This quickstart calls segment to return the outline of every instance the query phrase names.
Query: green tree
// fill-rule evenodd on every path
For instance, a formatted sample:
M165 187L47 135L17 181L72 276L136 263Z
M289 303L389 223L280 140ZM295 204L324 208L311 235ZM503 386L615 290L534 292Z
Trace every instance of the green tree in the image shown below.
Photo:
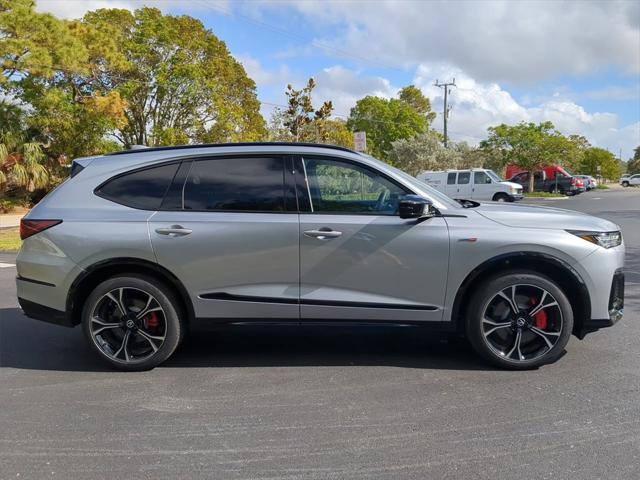
M145 7L132 13L126 10L102 9L87 13L82 21L82 25L99 34L114 38L126 60L123 64L117 57L113 58L106 52L98 57L101 65L106 66L96 81L88 80L93 86L108 85L120 94L125 103L124 113L127 122L114 133L126 147L133 144L158 145L169 143L243 141L262 140L266 135L265 123L260 113L255 84L247 75L241 64L232 57L224 43L220 40L198 20L187 16L163 15L158 9Z
M35 139L41 142L47 155L56 158L61 158L99 153L103 147L105 134L123 122L122 102L118 93L111 91L111 85L100 85L105 58L114 64L117 57L118 44L111 35L103 35L77 21L71 22L57 19L49 14L34 12L34 2L29 0L0 0L0 62L2 66L0 89L6 96L15 100L29 113L25 120L26 126Z
M427 132L434 116L430 109L430 104L417 88L410 86L401 90L402 99L388 99L372 96L365 97L357 102L351 110L347 125L351 131L366 131L368 146L372 154L384 160L388 159L393 142L402 139L409 139L419 134Z
M569 140L556 130L551 122L544 122L537 124L523 122L513 126L502 124L488 129L489 133L488 138L480 143L480 147L489 155L495 155L507 164L517 165L530 173L529 191L532 192L534 187L534 172L544 166L555 164L560 160L570 147Z
M288 106L284 113L284 124L288 129L294 141L321 141L324 134L324 124L329 118L333 110L333 106L331 101L325 101L319 109L315 110L312 101L312 92L316 85L314 79L310 78L305 87L300 90L295 90L290 83L287 87L286 94L288 98Z
M326 101L316 110L313 104L312 93L316 85L314 80L310 77L306 86L299 90L295 89L289 84L285 93L288 99L288 105L286 109L276 108L272 114L269 124L269 139L273 141L288 141L321 143L338 145L353 148L353 138L344 121L330 118L334 107L331 101Z
M614 155L610 152L604 149L596 147L589 147L584 153L582 165L580 171L581 173L595 176L600 175L604 178L609 179L613 179L619 177L621 173L620 165Z
M634 149L634 154L633 158L628 161L627 166L627 173L632 174L640 173L640 146L639 146Z
M413 108L417 112L425 117L428 124L432 123L436 116L436 113L432 111L430 100L423 94L421 90L413 85L409 85L409 86L402 88L399 93L398 98Z

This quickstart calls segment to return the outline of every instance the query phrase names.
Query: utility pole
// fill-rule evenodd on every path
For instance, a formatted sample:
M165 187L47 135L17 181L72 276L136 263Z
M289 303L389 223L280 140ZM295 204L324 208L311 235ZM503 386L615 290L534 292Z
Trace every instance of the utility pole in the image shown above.
M450 109L448 106L448 94L452 92L449 87L456 86L455 81L455 77L451 82L447 82L441 83L436 79L434 86L441 88L444 88L444 110L443 114L444 124L444 147L447 148L448 140L448 132L447 130L448 116Z

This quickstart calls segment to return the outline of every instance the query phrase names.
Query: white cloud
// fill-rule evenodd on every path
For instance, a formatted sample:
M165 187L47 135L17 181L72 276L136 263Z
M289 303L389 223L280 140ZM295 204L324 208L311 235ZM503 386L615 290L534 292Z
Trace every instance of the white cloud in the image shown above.
M331 37L317 40L337 50L350 52L355 57L366 57L369 61L394 67L434 62L449 62L459 66L478 80L527 84L564 75L578 75L600 71L610 66L634 73L640 72L640 3L622 0L596 1L565 1L521 0L465 1L367 2L361 1L307 2L281 1L248 3L258 9L272 8L282 12L285 3L314 24L332 27ZM329 55L336 55L336 51L326 50Z
M349 115L351 109L360 98L368 95L372 95L389 98L397 94L398 88L392 86L388 79L380 77L367 77L358 72L345 68L339 65L335 65L324 69L313 76L317 85L314 95L319 101L332 100L336 116L343 118Z
M282 64L275 70L269 70L265 69L259 60L247 54L233 55L244 67L249 77L253 79L257 85L264 87L269 87L271 86L282 87L283 92L286 85L292 81L293 75L287 65Z
M607 101L640 101L640 79L635 86L615 86L615 85L604 87L600 89L593 90L586 92L585 97L592 100Z

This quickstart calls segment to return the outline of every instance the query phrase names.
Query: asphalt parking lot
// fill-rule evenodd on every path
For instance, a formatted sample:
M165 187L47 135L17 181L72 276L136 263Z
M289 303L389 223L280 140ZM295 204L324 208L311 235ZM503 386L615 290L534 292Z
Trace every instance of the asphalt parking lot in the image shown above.
M107 370L93 358L78 329L65 329L24 318L15 299L13 255L0 254L0 478L225 478L346 479L374 478L495 479L536 478L623 479L640 478L640 189L595 191L565 200L538 200L534 203L584 211L621 224L627 246L625 318L620 324L579 341L573 337L561 361L532 372L500 372L482 364L463 343L434 338L411 329L252 329L217 331L201 327L164 366L145 373L118 373Z

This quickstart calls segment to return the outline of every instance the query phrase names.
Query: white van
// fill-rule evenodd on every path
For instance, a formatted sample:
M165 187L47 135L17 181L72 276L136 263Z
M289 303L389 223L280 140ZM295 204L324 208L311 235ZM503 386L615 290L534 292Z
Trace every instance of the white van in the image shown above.
M452 198L457 199L471 199L481 201L488 201L511 202L523 199L522 186L516 183L504 181L492 170L477 168L476 169L436 171L424 171L416 177Z

